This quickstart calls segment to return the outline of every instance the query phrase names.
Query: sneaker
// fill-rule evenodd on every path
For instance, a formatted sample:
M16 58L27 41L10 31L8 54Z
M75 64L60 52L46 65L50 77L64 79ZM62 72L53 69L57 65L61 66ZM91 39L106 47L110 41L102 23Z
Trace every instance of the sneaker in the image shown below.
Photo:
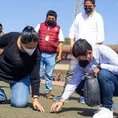
M62 96L58 96L52 99L57 102L58 100L59 102Z
M99 108L97 112L93 115L93 118L113 118L113 111L110 110L104 107L100 108Z
M117 104L116 106L115 102L113 102L111 110L113 111L117 109L118 109ZM101 108L103 107L102 104L101 104L98 110L94 111L94 115L95 114L100 111Z
M63 98L61 97L63 96L58 96L52 99L56 102L61 100L59 99ZM69 99L68 99L64 102L69 102Z
M112 108L110 108L114 111L118 109L118 107L116 103L114 102L113 101ZM102 106L103 108L102 104L101 104L99 108L99 110ZM95 114L98 110L93 113Z
M82 96L80 96L79 101L80 103L85 104L85 98Z
M45 96L47 99L53 99L54 97L55 96L50 93L46 93Z

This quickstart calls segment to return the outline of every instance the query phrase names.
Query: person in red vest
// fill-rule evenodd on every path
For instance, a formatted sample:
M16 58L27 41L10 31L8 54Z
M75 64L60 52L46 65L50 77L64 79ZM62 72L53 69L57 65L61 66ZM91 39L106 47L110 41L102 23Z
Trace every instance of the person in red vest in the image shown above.
M46 89L45 92L45 94L46 92L45 97L49 99L53 99L54 96L51 94L52 86L52 76L54 68L55 63L61 60L62 54L62 48L63 44L62 43L64 40L62 31L59 25L57 25L57 13L55 11L51 10L50 9L47 13L45 22L42 22L40 25L39 23L35 29L37 31L39 38L39 48L41 52L41 57L40 74L40 78L43 79L44 79L44 65L45 67L45 72L46 80L45 85ZM58 54L57 52L58 49Z

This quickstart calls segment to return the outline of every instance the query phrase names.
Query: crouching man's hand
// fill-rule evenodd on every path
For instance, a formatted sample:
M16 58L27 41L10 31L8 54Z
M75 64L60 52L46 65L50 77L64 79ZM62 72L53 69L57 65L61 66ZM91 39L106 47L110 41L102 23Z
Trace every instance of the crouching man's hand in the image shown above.
M64 104L64 102L62 101L57 102L53 103L51 107L50 112L54 113L55 112L59 112Z
M39 110L41 112L45 112L44 108L43 108L39 102L39 97L37 96L38 97L33 97L33 107L35 110Z
M98 73L99 73L100 69L99 67L95 67L93 70L93 76L97 77Z

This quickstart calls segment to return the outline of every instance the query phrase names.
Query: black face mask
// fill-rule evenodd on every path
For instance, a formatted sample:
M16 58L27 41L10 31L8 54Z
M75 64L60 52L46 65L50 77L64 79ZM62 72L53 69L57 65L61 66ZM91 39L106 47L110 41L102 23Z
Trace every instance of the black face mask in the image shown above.
M87 60L81 60L80 62L79 60L79 65L84 68L89 64L89 61Z
M55 21L51 20L46 20L47 25L50 27L54 26L55 25Z
M2 28L0 28L0 34L2 32Z
M90 7L88 8L84 8L86 13L88 14L92 12L92 8Z

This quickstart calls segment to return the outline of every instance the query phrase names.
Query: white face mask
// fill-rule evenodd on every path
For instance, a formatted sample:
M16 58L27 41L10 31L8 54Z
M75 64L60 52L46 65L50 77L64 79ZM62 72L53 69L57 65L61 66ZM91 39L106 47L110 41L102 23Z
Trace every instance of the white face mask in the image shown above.
M24 47L26 46L22 45L23 48L25 52L29 54L31 56L34 52L36 48L30 49Z

